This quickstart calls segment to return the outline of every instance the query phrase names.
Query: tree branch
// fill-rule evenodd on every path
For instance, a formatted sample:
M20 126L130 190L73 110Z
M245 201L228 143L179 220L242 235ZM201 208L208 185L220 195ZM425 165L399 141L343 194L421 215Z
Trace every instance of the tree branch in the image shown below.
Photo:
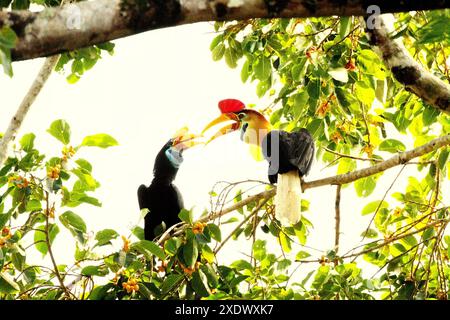
M302 187L304 190L326 185L333 185L346 184L384 171L398 165L404 164L413 159L424 155L445 146L450 145L450 134L448 134L433 140L417 148L404 152L399 153L387 160L376 164L370 167L348 173L317 180L303 183Z
M337 253L339 249L340 237L340 225L341 219L340 210L341 190L341 185L337 185L336 193L335 206L335 252Z
M328 185L340 185L349 183L384 171L396 166L405 164L412 159L422 156L445 146L450 145L450 134L435 139L417 148L404 152L399 153L387 160L370 167L343 174L312 181L302 183L302 187L303 191L312 188ZM217 212L212 212L208 215L196 221L198 222L209 222L241 208L252 202L273 197L276 193L276 186L270 189L248 197L232 205ZM167 230L156 243L160 244L170 237L170 233L175 236L180 235L188 227L187 224L180 222Z
M387 15L382 15L377 17L375 27L369 28L367 26L366 31L369 36L371 44L379 49L379 54L398 82L405 86L406 90L413 93L430 105L450 115L450 85L424 69L417 61L415 61L403 44L398 40L393 39L388 35L393 31L388 26L388 22Z
M432 140L421 146L408 151L398 153L386 161L380 162L370 167L343 174L302 183L302 187L303 191L309 189L327 185L343 185L387 170L396 166L405 164L411 160L429 153L443 147L450 145L450 134ZM217 213L212 214L199 220L199 221L204 222L213 220L228 213L243 207L252 202L257 200L269 198L274 196L276 192L276 187L246 198L229 207L224 209Z
M47 58L45 61L29 90L23 99L20 105L12 119L3 137L0 141L0 168L4 162L7 158L8 148L11 142L15 139L18 132L31 106L42 89L44 85L48 79L52 71L58 60L59 56L58 55Z
M228 0L95 0L74 3L58 8L46 8L40 12L18 11L0 11L0 26L10 26L18 36L18 41L16 47L12 52L12 59L17 61L52 55L128 36L149 30L203 21L242 20L253 18L269 18L280 17L285 18L302 17L367 15L367 5L375 5L381 8L381 12L396 12L450 8L450 0L409 1L406 5L403 0L374 0L370 1L362 0L345 1L339 0L286 0L282 1L250 0L233 1Z

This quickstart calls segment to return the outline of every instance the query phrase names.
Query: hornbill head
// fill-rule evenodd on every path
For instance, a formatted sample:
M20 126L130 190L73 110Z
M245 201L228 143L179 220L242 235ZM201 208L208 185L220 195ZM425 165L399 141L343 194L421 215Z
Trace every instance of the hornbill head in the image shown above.
M183 151L188 149L192 147L203 143L204 142L196 139L201 138L201 136L190 133L186 127L181 129L164 145L163 150L164 154L170 162L175 168L179 167L183 161Z
M240 136L242 141L252 145L260 146L263 138L265 137L270 129L270 125L264 115L257 111L250 109L246 109L244 103L235 99L227 99L219 102L219 108L221 112L220 116L212 121L203 129L202 134L212 127L224 122L232 122L222 128L208 140L208 143L220 136L239 130L240 130Z

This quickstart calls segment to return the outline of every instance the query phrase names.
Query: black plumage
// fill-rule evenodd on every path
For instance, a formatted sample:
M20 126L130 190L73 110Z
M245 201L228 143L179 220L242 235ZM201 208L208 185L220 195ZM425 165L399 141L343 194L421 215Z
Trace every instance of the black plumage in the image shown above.
M152 240L159 235L158 230L162 231L181 221L178 217L179 212L184 206L182 196L178 189L173 183L178 171L178 169L183 160L182 156L182 152L172 147L173 138L165 144L156 157L153 172L154 177L149 187L142 185L138 188L138 196L139 206L141 210L147 208L150 212L144 217L145 223L144 231L146 240ZM165 228L157 228L164 223Z
M262 149L264 157L269 163L269 180L272 184L277 182L278 174L283 174L294 170L298 170L300 178L308 174L311 168L315 152L314 141L310 133L306 129L302 128L300 130L292 132L288 132L280 130L271 130L262 141ZM275 152L278 148L278 157ZM271 149L276 148L275 150Z

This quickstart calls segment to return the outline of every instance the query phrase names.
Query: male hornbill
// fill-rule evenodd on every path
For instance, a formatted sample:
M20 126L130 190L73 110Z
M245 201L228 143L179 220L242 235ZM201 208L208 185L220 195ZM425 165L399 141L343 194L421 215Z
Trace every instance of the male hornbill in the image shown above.
M299 221L301 213L301 177L308 174L310 170L315 151L313 138L305 128L292 132L288 132L280 130L272 130L269 122L262 114L255 110L245 108L244 102L234 99L227 99L219 102L219 108L222 114L206 126L203 133L213 126L226 121L234 121L220 130L208 141L233 131L240 130L240 139L252 146L252 153L258 152L263 154L264 158L269 162L269 182L278 184L275 199L275 210L277 219L284 224L294 224Z
M168 228L181 221L178 216L180 210L184 208L182 196L178 189L173 183L183 159L182 155L183 151L199 143L193 140L197 137L191 134L187 134L187 129L183 128L175 137L170 139L162 148L157 155L155 160L153 172L154 177L149 187L142 185L138 188L138 196L139 206L141 210L145 208L149 210L144 219L145 221L144 231L146 240L152 240Z

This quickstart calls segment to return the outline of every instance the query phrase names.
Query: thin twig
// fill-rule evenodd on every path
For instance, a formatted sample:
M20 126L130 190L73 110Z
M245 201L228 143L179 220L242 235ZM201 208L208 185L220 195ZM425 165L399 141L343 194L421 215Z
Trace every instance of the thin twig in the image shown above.
M383 197L379 203L365 231L363 234L363 237L361 241L363 241L366 237L368 232L380 209L390 190L391 190L395 183L398 179L403 171L405 167L405 165L403 165L398 173L387 190L386 191Z
M59 58L59 55L55 55L47 58L27 93L21 103L15 114L12 118L8 127L3 137L0 141L0 168L7 158L8 151L8 147L16 137L25 118L31 106L42 89L49 77Z
M268 201L268 199L265 199L259 203L251 213L234 229L221 243L215 251L215 255L233 235L237 230L241 227L252 217L259 212L259 211Z
M49 232L49 217L50 211L49 198L49 194L46 190L45 192L46 196L45 197L46 204L45 225L45 238L49 255L51 259L54 268L54 272L57 278L60 285L60 287L64 292L67 299L70 299L70 295L69 291L64 284L63 279L58 269L58 266L55 260L51 246Z

